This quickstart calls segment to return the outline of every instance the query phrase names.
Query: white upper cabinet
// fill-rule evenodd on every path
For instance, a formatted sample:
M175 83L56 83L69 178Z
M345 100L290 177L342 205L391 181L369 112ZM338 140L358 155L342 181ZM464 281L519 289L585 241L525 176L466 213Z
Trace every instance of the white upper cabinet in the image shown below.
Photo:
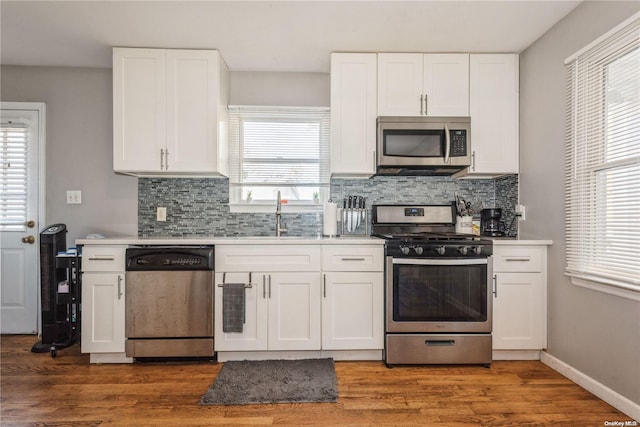
M423 82L425 110L425 115L432 116L469 116L469 54L424 54Z
M227 118L228 88L228 68L217 51L207 50L189 50L113 48L114 137L114 171L123 173L142 176L196 175L205 176L226 175L228 170L227 137L225 133Z
M410 53L379 53L378 58L378 116L469 116L469 54L432 54Z
M375 53L332 53L331 58L331 171L333 177L367 178L374 174L376 166L375 161L377 104L376 92L377 88L377 57Z
M469 175L483 175L492 176L518 173L519 166L518 109L519 84L518 75L518 56L514 54L470 54L470 100L472 165L469 169Z

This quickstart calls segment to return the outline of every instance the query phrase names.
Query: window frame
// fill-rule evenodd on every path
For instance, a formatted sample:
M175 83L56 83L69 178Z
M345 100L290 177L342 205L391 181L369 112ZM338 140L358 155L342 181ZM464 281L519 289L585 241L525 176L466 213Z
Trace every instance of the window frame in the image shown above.
M257 121L271 122L269 121L287 120L305 122L306 118L316 116L308 122L318 122L320 158L311 160L303 159L302 163L317 163L321 181L318 185L319 197L317 201L312 199L296 200L290 200L283 194L282 198L284 202L282 206L283 211L299 213L308 212L320 212L324 201L328 200L330 192L330 107L253 106L247 106L229 105L230 166L229 181L229 204L231 212L270 212L274 210L276 202L275 191L273 199L264 199L247 201L244 195L246 187L258 187L262 186L278 188L277 183L272 186L265 184L247 184L242 182L243 168L246 164L242 156L244 137L244 131L242 113L248 113ZM265 159L261 164L275 163L286 164L288 160L278 161L271 159ZM282 184L282 188L291 187L300 187L313 185L307 182L299 185L292 185ZM249 163L257 161L259 162L260 158L247 161ZM293 159L289 159L292 164L299 164Z
M609 129L608 91L609 66L629 54L640 52L640 13L637 13L564 61L567 68L566 185L566 255L567 261L565 273L575 285L629 299L640 301L640 280L633 279L634 265L628 274L606 261L602 264L589 264L590 260L596 259L609 250L602 240L609 237L610 217L597 215L604 208L608 211L615 208L615 198L621 196L617 193L611 195L609 189L603 189L603 175L610 171L620 171L626 167L631 167L631 174L635 173L635 168L640 166L640 156L635 155L632 144L628 154L619 159L607 159L607 153L610 148ZM588 100L579 99L578 94L588 93ZM621 182L636 182L631 175ZM584 132L587 122L591 128L589 132Z

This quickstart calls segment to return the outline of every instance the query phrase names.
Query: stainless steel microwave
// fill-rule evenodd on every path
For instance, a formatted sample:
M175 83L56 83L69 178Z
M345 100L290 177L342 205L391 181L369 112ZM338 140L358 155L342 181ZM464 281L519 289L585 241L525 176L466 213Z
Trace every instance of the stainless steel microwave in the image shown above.
M471 165L471 155L470 134L471 122L470 117L402 117L382 116L377 118L377 175L452 175L462 171Z

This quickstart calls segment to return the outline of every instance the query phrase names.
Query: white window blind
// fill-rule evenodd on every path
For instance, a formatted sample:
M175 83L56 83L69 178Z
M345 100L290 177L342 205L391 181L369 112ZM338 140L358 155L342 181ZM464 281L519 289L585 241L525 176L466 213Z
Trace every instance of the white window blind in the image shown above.
M640 292L640 15L639 13L566 61L567 77L566 154L566 193L567 273L577 282L583 281Z
M330 113L328 108L292 107L230 106L229 111L230 161L230 203L237 204L252 201L256 203L272 203L276 198L276 194L279 189L284 200L294 204L311 204L316 193L320 199L326 200L328 192L330 175L329 162L330 158L329 145Z
M27 218L27 191L28 187L27 172L27 147L29 136L29 129L27 124L11 122L2 122L0 128L0 230L7 231L24 231Z

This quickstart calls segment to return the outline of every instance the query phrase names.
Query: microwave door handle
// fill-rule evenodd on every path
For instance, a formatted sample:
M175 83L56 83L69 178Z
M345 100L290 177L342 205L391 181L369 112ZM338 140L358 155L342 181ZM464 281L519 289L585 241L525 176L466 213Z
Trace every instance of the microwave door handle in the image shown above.
M445 155L444 162L447 163L449 162L450 152L450 134L449 129L447 125L446 124L444 128L445 134Z

